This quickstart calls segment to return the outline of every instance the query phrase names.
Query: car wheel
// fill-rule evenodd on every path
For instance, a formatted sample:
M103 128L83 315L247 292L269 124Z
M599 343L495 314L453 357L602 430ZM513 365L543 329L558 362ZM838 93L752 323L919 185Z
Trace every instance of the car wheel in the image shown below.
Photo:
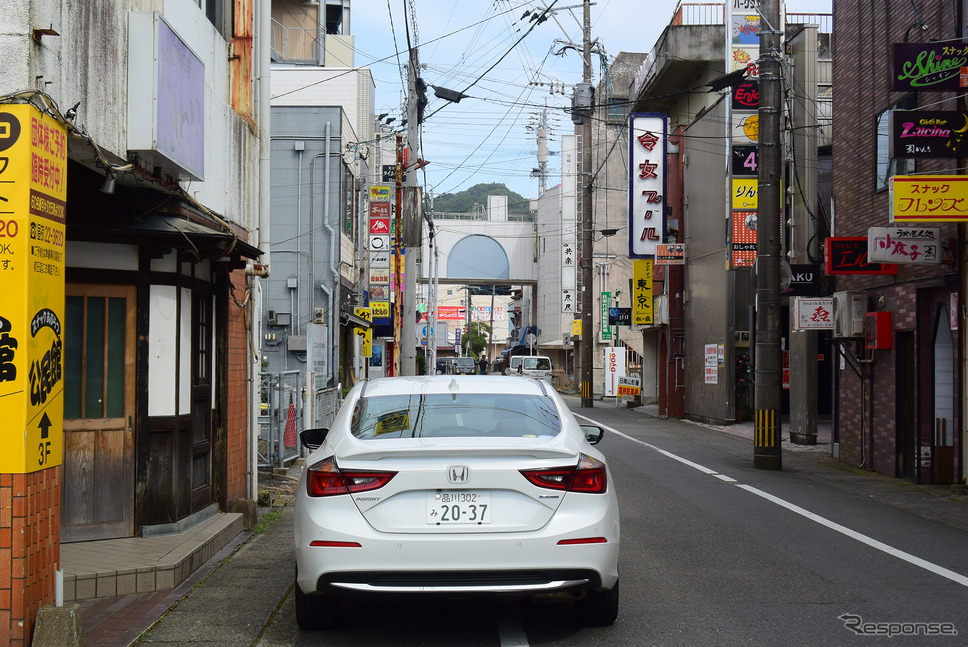
M612 589L602 591L592 590L588 591L585 597L576 603L576 609L583 624L590 626L608 626L613 624L617 618L619 602L619 582L617 581Z
M295 602L297 625L304 630L317 630L332 629L337 625L339 605L337 601L326 595L308 595L303 593L298 584L295 584Z

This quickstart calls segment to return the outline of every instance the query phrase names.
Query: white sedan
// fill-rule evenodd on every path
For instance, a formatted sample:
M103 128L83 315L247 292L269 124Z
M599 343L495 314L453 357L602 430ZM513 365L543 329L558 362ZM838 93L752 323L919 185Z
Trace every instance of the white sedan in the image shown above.
M298 625L304 629L332 628L338 621L340 598L357 593L390 593L512 595L569 594L585 624L610 625L618 613L620 525L617 498L604 456L592 446L602 440L602 428L579 425L558 394L543 382L527 378L491 376L388 377L361 383L350 392L329 429L308 429L301 434L302 442L313 450L303 472L295 501L296 607Z

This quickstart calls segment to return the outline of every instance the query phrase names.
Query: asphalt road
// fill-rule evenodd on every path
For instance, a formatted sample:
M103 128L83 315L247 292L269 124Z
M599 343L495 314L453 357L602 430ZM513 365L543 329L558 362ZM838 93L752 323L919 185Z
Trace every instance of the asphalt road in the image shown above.
M851 474L786 451L782 473L752 469L752 442L678 421L664 421L605 405L577 412L609 428L601 447L608 457L622 512L622 598L618 620L612 627L591 629L576 624L569 605L500 601L377 598L345 606L343 628L328 632L302 633L296 626L292 592L292 508L288 505L266 531L254 537L211 574L143 637L142 644L298 646L309 645L377 647L383 645L494 647L545 645L963 645L968 635L968 537L963 504L924 495L903 483Z

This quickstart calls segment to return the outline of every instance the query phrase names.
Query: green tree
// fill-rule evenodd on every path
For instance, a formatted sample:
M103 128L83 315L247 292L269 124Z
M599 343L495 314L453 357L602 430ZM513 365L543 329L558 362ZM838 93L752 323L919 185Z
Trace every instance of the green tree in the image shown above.
M479 358L487 345L488 335L490 328L488 324L481 322L470 322L466 336L462 341L462 344L468 354Z
M479 209L486 209L488 195L503 195L508 197L508 213L516 215L527 215L530 210L530 201L519 194L507 188L503 183L483 183L453 194L443 194L434 198L434 211L440 213L474 213L475 205L479 205ZM429 209L426 203L423 208Z

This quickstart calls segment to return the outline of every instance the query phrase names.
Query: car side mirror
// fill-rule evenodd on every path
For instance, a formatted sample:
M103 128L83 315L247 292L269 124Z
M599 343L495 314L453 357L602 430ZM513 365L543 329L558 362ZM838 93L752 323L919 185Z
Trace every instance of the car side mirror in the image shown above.
M581 428L585 435L586 440L593 445L600 443L604 435L604 429L595 425L580 425Z
M313 451L323 444L324 441L329 430L328 428L309 428L304 430L299 434L301 444L309 450Z

